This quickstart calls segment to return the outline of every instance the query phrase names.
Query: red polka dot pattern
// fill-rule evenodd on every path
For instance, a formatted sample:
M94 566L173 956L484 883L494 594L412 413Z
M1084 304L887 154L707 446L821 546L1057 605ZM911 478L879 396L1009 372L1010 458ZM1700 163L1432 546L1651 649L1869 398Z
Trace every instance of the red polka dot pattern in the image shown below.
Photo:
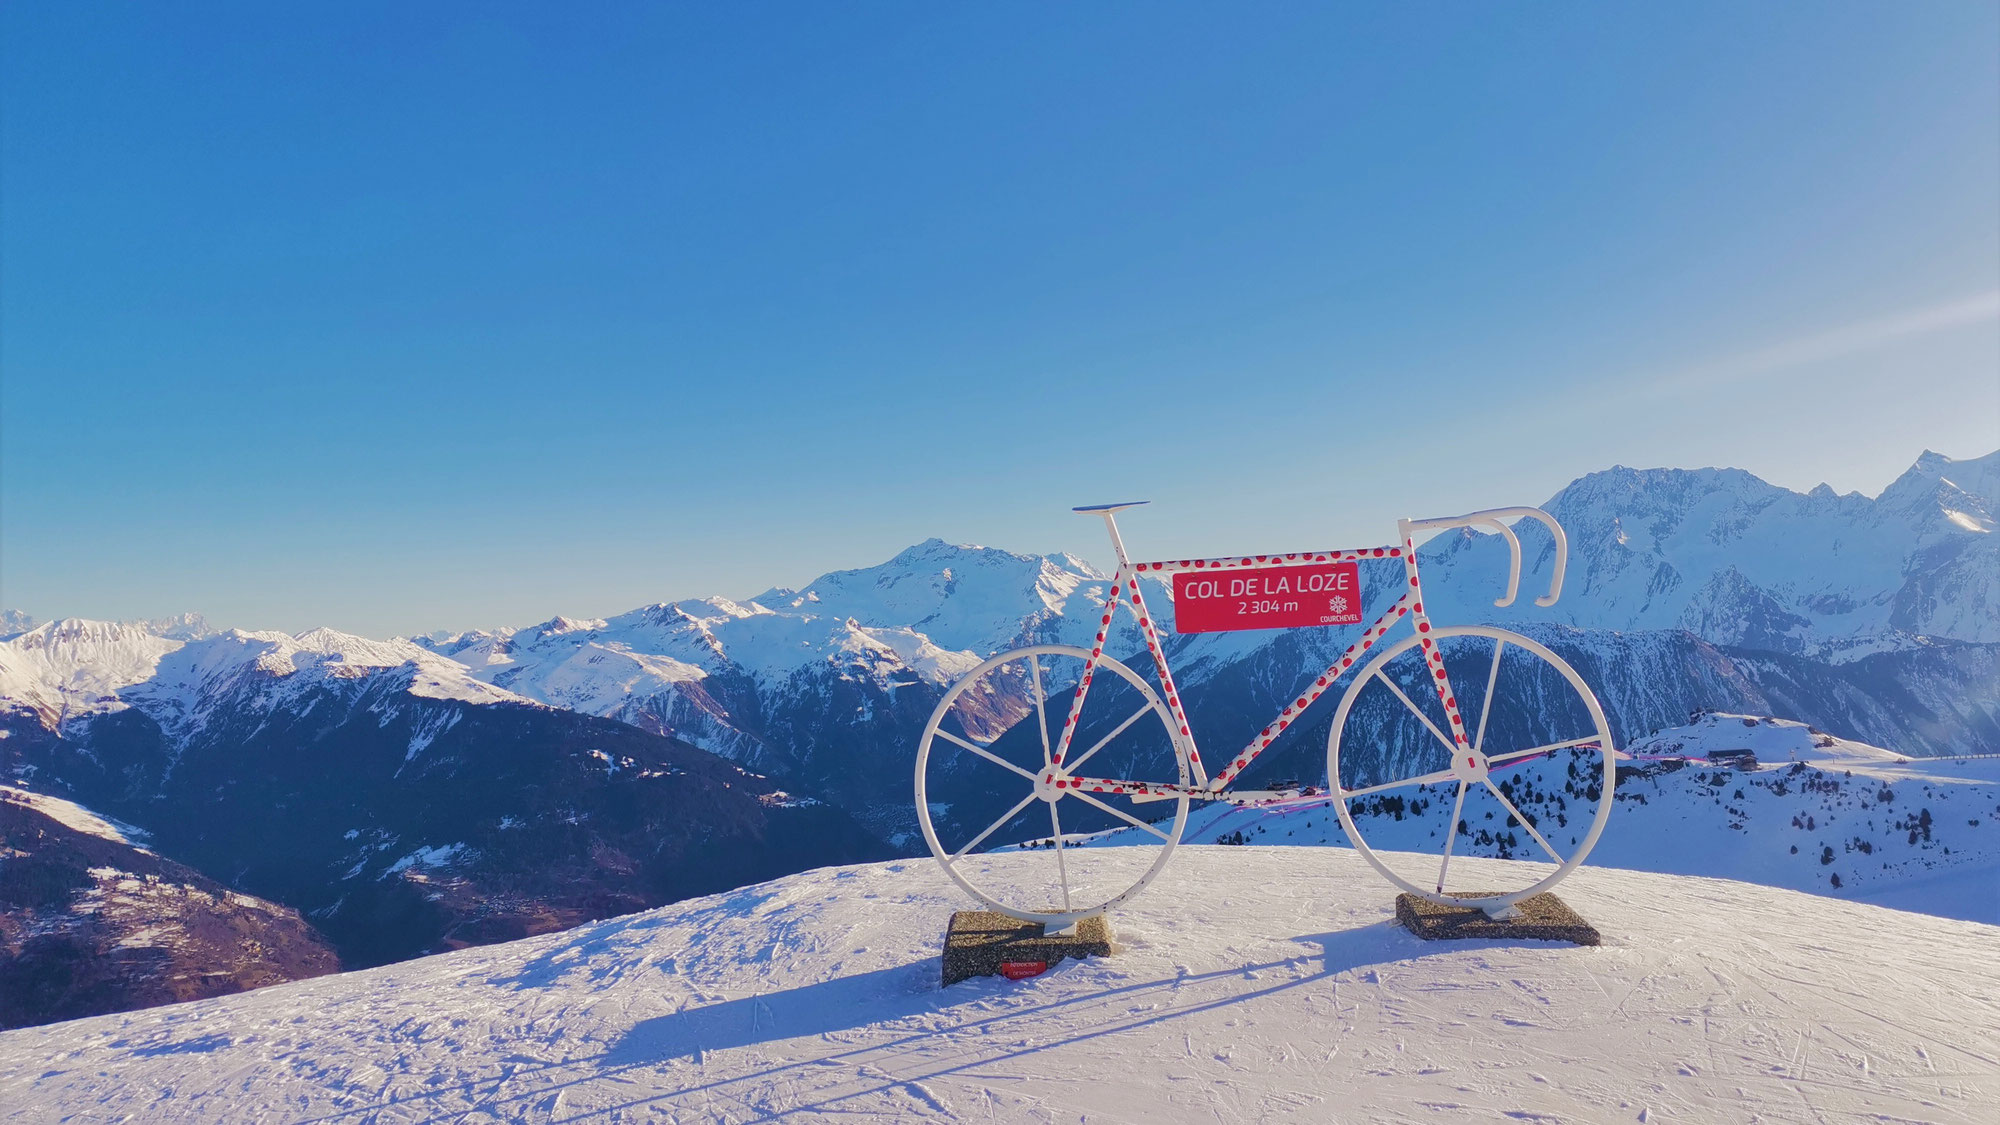
M1199 770L1200 756L1191 741L1190 727L1165 657L1163 647L1144 604L1136 574L1178 570L1274 567L1305 561L1332 562L1390 558L1403 560L1411 591L1420 591L1413 538L1406 537L1403 545L1348 550L1129 563L1122 583L1114 582L1103 610L1088 664L1072 703L1054 760L1059 766L1069 747L1084 698L1111 631L1110 624L1120 599L1129 591L1131 608L1160 679L1165 703L1181 736L1188 741L1188 756ZM1428 637L1432 630L1416 592L1399 600L1244 748L1208 786L1211 791L1225 787L1308 707L1335 684L1401 618L1411 613L1441 700L1445 705L1457 745L1466 747L1463 723L1446 677L1441 655ZM1092 780L1070 782L1073 786L1087 784L1093 791L1150 795L1174 795L1194 789Z
M1136 573L1159 573L1180 570L1234 569L1272 567L1301 562L1334 562L1403 557L1404 547L1387 546L1344 550L1199 559L1166 560L1132 563L1129 568Z
M1286 729L1295 718L1329 689L1353 663L1391 628L1395 623L1412 610L1411 599L1407 596L1395 604L1373 625L1336 661L1325 670L1304 693L1287 706L1271 724L1258 733L1225 771L1214 780L1212 787L1218 789L1225 786L1262 753L1282 730Z
M1099 631L1095 635L1092 649L1077 689L1073 694L1070 708L1060 740L1052 750L1052 763L1060 766L1065 760L1084 700L1102 656L1112 618L1121 595L1120 586L1114 581L1101 614ZM1136 592L1136 581L1133 586Z

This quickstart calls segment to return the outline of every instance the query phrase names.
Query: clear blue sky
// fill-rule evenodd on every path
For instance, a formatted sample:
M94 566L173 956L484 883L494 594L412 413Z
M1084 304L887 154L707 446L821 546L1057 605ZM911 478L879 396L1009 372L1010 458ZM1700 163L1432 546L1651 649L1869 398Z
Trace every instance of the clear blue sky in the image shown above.
M1303 548L1385 539L1392 519L1542 500L1576 475L1610 465L1739 465L1782 484L1876 491L1927 447L1968 457L2000 447L2000 7L1990 3L1267 5L124 5L24 1L0 10L0 603L36 614L133 618L193 609L245 628L333 626L376 635L611 613L651 601L796 584L930 537L1106 558L1099 525L1066 512L1071 504L1150 496L1125 529L1140 554Z

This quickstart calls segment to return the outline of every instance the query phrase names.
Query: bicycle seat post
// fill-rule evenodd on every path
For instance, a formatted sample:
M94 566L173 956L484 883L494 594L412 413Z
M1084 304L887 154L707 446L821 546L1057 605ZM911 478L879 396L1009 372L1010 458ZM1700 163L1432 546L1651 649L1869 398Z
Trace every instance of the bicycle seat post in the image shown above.
M1119 569L1123 569L1128 566L1130 561L1115 522L1115 513L1120 510L1145 504L1150 501L1135 501L1107 504L1082 506L1073 508L1074 512L1101 516L1104 520L1115 551Z

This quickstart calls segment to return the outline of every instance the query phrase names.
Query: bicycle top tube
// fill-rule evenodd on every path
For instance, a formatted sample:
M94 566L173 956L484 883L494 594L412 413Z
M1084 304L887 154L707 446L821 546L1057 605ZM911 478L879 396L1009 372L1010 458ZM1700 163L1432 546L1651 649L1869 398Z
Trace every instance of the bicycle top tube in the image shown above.
M1229 570L1258 569L1315 563L1342 562L1375 559L1401 558L1405 549L1399 545L1263 555L1227 556L1218 558L1170 560L1131 563L1132 569L1138 573L1168 573L1198 570Z

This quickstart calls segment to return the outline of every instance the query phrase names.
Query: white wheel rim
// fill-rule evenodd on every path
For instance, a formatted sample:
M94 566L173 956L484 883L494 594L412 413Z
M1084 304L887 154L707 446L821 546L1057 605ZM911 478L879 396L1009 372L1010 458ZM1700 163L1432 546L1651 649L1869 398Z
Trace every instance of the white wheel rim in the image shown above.
M1612 808L1615 779L1615 754L1609 729L1599 701L1582 677L1554 652L1525 635L1490 626L1452 626L1413 635L1377 654L1359 673L1343 695L1329 734L1328 777L1337 815L1349 841L1370 865L1398 888L1433 902L1498 910L1552 888L1583 863L1601 835ZM1495 896L1470 897L1448 895L1413 883L1385 863L1370 846L1351 815L1339 772L1339 747L1348 716L1361 691L1386 664L1427 640L1440 644L1449 637L1478 636L1531 653L1560 673L1580 697L1594 726L1601 759L1600 797L1590 827L1569 857L1550 874L1529 887ZM1458 815L1447 830L1447 844L1441 869L1447 866ZM1491 686L1481 708L1491 706ZM1521 824L1533 833L1524 817ZM1467 787L1461 782L1461 796Z
M968 894L994 910L1022 920L1060 926L1105 912L1139 895L1162 870L1180 840L1187 818L1189 799L1185 794L1173 800L1174 816L1164 842L1138 845L1157 847L1158 855L1137 881L1119 893L1095 904L1062 911L1035 911L1012 906L973 882L959 867L975 853L970 851L955 860L939 839L928 808L926 771L939 728L955 700L989 671L1004 664L1046 656L1064 656L1087 662L1091 654L1084 649L1062 645L1040 645L1021 648L991 657L953 683L933 711L921 736L915 768L916 811L923 836L948 878ZM1096 675L1109 669L1139 691L1145 700L1145 708L1159 719L1174 753L1181 785L1190 784L1191 772L1185 748L1169 711L1148 684L1129 668L1109 656L1099 656ZM1002 824L1018 816L1025 805L1018 805L1001 819ZM1067 795L1049 804L1053 823L1056 808ZM1056 835L1058 860L1062 860L1060 834ZM1064 892L1069 892L1066 868L1063 877ZM1047 732L1046 721L1038 714L1036 718ZM1028 799L1040 800L1031 788ZM1030 664L1039 678L1038 663Z

